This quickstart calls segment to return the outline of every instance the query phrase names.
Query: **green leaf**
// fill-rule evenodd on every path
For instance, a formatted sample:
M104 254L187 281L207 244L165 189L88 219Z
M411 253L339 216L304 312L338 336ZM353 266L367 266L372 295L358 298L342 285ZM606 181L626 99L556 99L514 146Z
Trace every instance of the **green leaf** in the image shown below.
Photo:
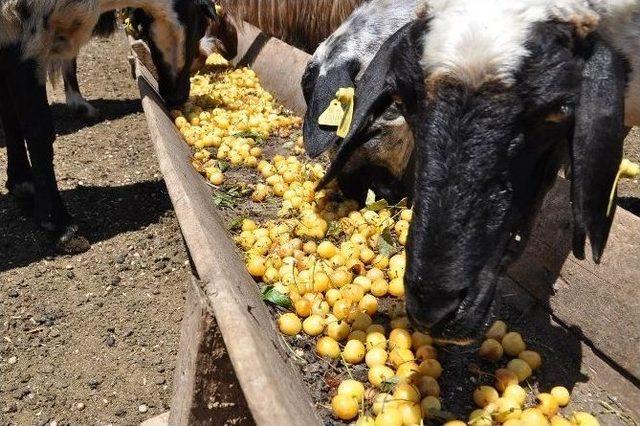
M383 381L380 386L381 391L384 392L391 393L396 385L399 383L399 378L394 376L390 378Z
M388 207L388 202L383 199L367 205L366 208L369 210L377 212L384 209Z
M243 222L245 218L243 217L239 217L228 224L228 230L231 231L235 231L241 229L242 227Z
M265 301L286 309L293 309L293 304L291 300L288 295L283 294L277 291L272 285L262 287L262 299Z
M428 417L431 418L439 420L443 422L454 420L458 417L456 415L448 411L440 410L432 408L428 410Z
M258 134L254 132L250 131L245 131L237 133L236 133L232 135L232 136L240 138L250 138L254 139L257 143L259 143L263 142L263 138Z
M388 258L397 252L397 251L394 245L393 238L390 231L390 227L386 227L381 234L378 239L378 245L380 254Z
M215 190L212 195L213 202L217 207L224 208L234 208L236 205L235 200L236 196L223 191Z
M230 165L229 163L225 161L217 160L216 163L216 165L221 172L224 172L229 169Z
M329 224L326 234L327 237L335 237L339 235L340 235L341 231L342 231L340 225L337 221L330 221Z
M221 188L214 190L212 195L214 204L219 207L224 208L232 208L236 207L237 199L241 197L250 195L252 191L248 186L238 185L229 185L224 184Z
M387 201L383 199L376 201L376 195L370 188L367 193L366 202L365 200L366 208L369 210L377 212L388 207Z

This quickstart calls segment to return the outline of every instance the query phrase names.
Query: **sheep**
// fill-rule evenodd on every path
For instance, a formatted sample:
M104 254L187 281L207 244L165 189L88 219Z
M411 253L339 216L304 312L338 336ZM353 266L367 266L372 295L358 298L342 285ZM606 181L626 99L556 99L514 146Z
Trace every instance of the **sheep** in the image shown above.
M200 40L199 47L200 54L193 63L192 70L196 71L204 67L207 59L211 54L216 53L222 55L225 59L230 60L237 56L238 48L238 38L237 29L230 15L223 9L219 13L218 19L210 22L204 37Z
M224 11L230 14L240 24L245 21L256 26L269 36L275 37L300 49L310 53L314 51L322 41L330 35L359 5L363 4L366 0L307 0L303 1L295 0L222 0L218 2Z
M152 16L145 25L153 60L158 70L160 94L168 105L178 105L188 99L190 66L197 51L197 45L206 28L207 18L215 19L215 10L210 2L203 0L5 0L0 3L0 118L5 132L8 162L7 171L7 187L12 195L34 203L34 215L39 225L53 236L58 250L67 253L86 251L90 245L65 207L57 187L53 165L53 145L55 134L45 86L47 71L55 61L71 60L76 56L81 45L89 39L101 13L125 7L141 8Z
M211 54L217 52L222 54L225 58L230 59L236 56L237 50L237 34L235 26L231 22L227 14L222 14L219 19L211 21L208 26L205 35L199 42L199 54L195 57L191 68L193 72L201 69L204 65L207 57ZM61 70L56 68L49 70L49 80L55 82L58 74L62 73L66 102L68 108L79 116L94 120L100 116L99 110L86 101L80 91L77 75L77 58L64 62ZM92 33L93 37L107 38L113 35L117 28L117 18L115 10L101 15ZM137 15L142 16L143 21L147 21L145 12L139 9Z
M303 127L303 133L306 151L313 158L328 150L333 158L339 141L334 128L319 125L317 121L340 87L353 87L384 41L401 27L416 17L415 12L419 1L383 0L372 0L359 8L326 40L319 46L306 68L302 81L302 86L307 106ZM346 196L363 203L370 188L379 196L395 203L408 194L410 186L407 181L410 155L413 149L413 137L406 123L396 106L391 105L374 123L363 137L366 142L342 169L338 179L340 187Z
M327 38L364 0L319 0L300 2L296 1L262 0L224 0L220 2L222 13L217 20L210 23L205 35L200 41L200 56L195 59L192 69L196 70L202 67L207 56L215 52L221 53L226 59L231 59L237 55L237 26L246 21L259 27L270 36L276 37L305 51L313 52L323 40ZM97 110L82 98L77 84L75 60L66 64L64 71L65 91L69 107L91 118L97 116ZM104 37L111 35L115 24L115 14L112 18L104 14L101 18L93 34Z
M637 53L640 46L640 2L628 0L431 0L419 18L401 28L384 43L357 84L354 121L325 177L323 184L334 178L362 142L369 125L396 99L415 137L414 212L407 244L406 307L409 318L418 329L430 329L434 335L459 338L477 337L490 320L496 304L496 284L506 267L523 251L534 218L561 165L562 151L570 147L572 168L571 194L574 227L573 250L576 257L584 260L586 235L591 243L593 261L600 263L614 215L607 206L622 156L623 142L629 127L640 123L640 66Z

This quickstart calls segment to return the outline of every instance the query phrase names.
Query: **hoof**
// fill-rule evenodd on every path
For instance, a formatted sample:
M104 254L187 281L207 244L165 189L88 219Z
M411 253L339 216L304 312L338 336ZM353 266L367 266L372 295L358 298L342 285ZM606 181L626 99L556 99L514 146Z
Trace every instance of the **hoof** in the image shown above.
M77 116L81 118L92 120L96 120L100 118L100 111L83 98L80 96L72 96L67 98L67 104L70 110Z
M61 236L58 237L56 243L56 250L60 253L70 255L83 253L89 250L91 246L88 240L79 233L79 227L76 225L69 225L64 230Z
M101 116L100 110L87 103L86 105L78 109L77 114L86 119L91 120L98 120Z

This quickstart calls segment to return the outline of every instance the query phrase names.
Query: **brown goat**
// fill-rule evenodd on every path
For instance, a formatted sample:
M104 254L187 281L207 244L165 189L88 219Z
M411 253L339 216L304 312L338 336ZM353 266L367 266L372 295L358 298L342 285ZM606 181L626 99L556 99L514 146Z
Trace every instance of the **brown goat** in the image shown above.
M245 21L259 28L269 36L278 38L305 51L312 53L320 43L335 31L338 27L365 0L224 0L220 0L220 4L225 12L231 14L238 22Z

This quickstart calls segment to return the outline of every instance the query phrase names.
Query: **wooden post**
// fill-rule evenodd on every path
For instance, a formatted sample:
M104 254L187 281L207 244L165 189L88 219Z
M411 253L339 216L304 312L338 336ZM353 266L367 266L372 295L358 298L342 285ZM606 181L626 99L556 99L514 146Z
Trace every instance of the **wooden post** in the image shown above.
M202 425L253 425L254 423L225 347L224 342L206 296L197 280L193 277L188 284L178 357L178 363L174 377L174 391L168 424L173 426Z

